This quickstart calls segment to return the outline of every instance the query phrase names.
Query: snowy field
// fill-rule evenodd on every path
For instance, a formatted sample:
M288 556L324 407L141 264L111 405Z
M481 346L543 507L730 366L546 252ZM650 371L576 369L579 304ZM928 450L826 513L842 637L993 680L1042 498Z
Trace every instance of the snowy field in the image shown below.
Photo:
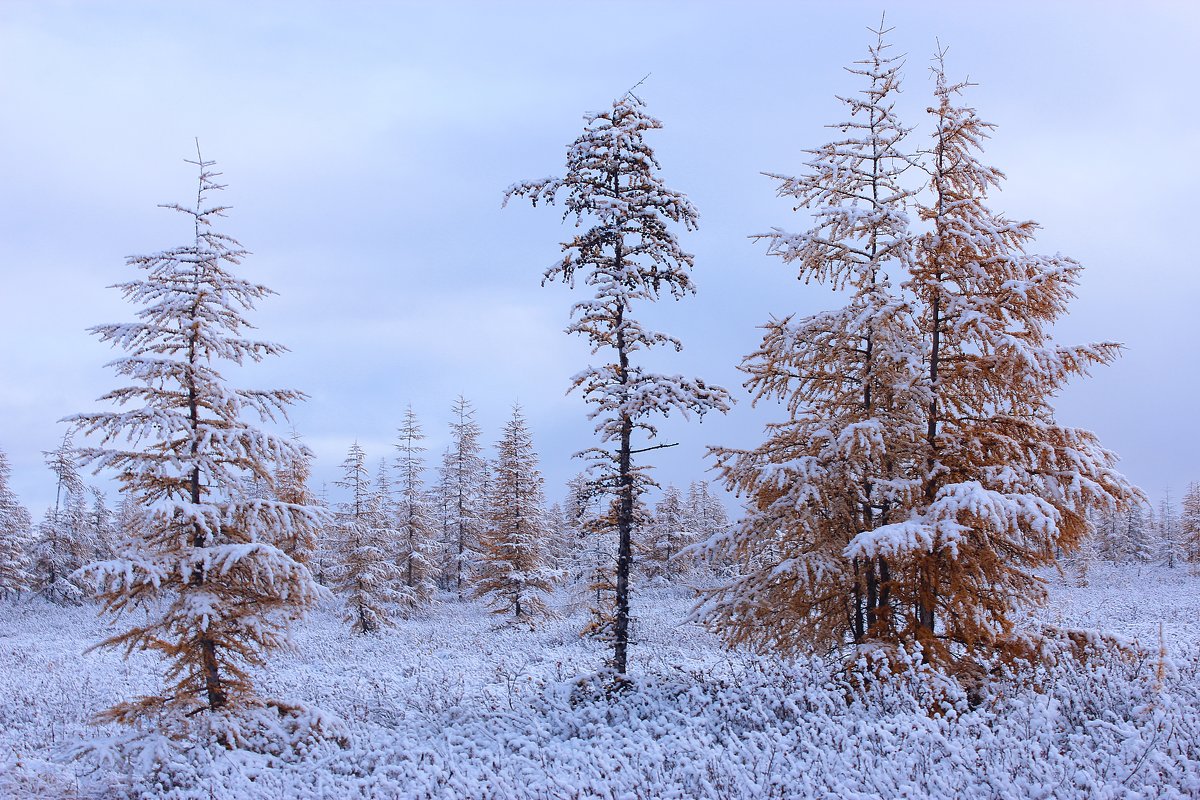
M723 650L708 633L684 621L691 603L684 590L660 586L637 594L638 640L630 664L636 687L614 699L590 694L572 679L596 671L606 655L602 644L577 637L581 619L570 612L534 631L503 628L476 603L443 602L425 618L408 622L382 636L350 636L336 608L322 609L296 632L296 652L278 655L275 669L261 681L264 695L309 704L341 719L350 737L314 747L301 758L241 757L200 747L166 756L160 769L129 761L104 765L65 757L79 743L113 732L88 726L88 716L116 701L156 690L160 674L156 659L81 652L113 629L89 607L62 609L35 598L0 603L0 798L64 797L327 798L1179 798L1200 796L1200 581L1181 569L1094 566L1086 588L1055 576L1051 603L1039 613L1045 621L1108 632L1147 645L1146 656L1091 653L1084 667L1061 665L997 679L990 691L970 699L912 668L894 688L813 661L786 666ZM1160 657L1160 627L1167 657Z

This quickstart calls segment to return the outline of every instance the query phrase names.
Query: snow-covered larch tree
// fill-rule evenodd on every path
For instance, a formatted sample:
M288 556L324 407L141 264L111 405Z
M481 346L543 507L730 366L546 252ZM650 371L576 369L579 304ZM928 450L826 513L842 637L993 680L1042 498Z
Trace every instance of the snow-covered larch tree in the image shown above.
M691 523L682 493L675 485L667 485L654 508L654 512L643 554L647 574L669 580L687 570L691 559L681 557L681 551L693 543L696 535Z
M334 484L350 492L348 499L337 507L334 530L338 555L331 583L334 589L345 598L347 619L354 633L368 634L379 632L384 626L393 624L393 606L401 600L397 585L401 577L394 555L394 541L396 533L387 508L386 490L390 488L386 475L372 488L363 450L356 441L351 446L343 463L343 478Z
M758 236L769 243L768 253L797 269L800 281L819 283L849 296L843 308L800 318L770 319L761 346L742 363L754 401L781 402L790 418L767 426L767 440L751 450L713 449L727 488L747 498L746 514L735 530L712 539L711 559L733 561L739 574L705 594L696 614L731 642L787 652L828 649L885 635L892 628L892 565L885 553L846 554L846 548L858 534L904 519L920 484L905 472L916 457L926 396L922 388L919 336L913 311L896 287L911 261L913 236L907 211L912 192L901 183L913 160L906 143L909 132L894 112L902 62L891 56L881 27L866 57L847 70L865 84L858 94L840 98L850 116L832 127L838 134L831 142L806 152L809 158L800 177L769 174L779 182L778 193L810 212L812 226L800 234L777 230Z
M691 528L696 531L697 535L705 540L729 528L728 512L722 500L712 492L707 481L700 480L690 483L686 501L687 512Z
M1181 534L1179 516L1171 495L1170 488L1167 486L1159 506L1157 540L1158 551L1157 555L1158 561L1169 568L1173 568L1186 559L1186 552Z
M293 430L290 436L294 449L275 472L274 494L279 501L296 505L321 507L321 503L308 486L311 473L312 452L303 445L299 434ZM284 531L284 537L276 543L285 553L298 562L309 566L316 553L319 532L311 527Z
M6 453L0 449L0 598L17 593L29 587L32 579L30 572L31 564L27 552L32 535L30 515L9 486L11 470Z
M481 429L474 418L475 412L470 402L460 394L452 407L451 443L444 455L435 492L439 496L445 516L444 531L448 538L443 544L443 584L462 598L471 578L477 555L479 539L484 527L488 465L482 455Z
M116 553L116 543L117 537L115 516L107 504L107 499L104 493L95 487L89 487L88 492L91 497L91 504L87 512L87 542L90 555L87 561L97 561L111 559Z
M1067 257L1028 254L1038 224L1008 219L987 207L989 190L999 185L1004 175L977 158L992 128L958 100L967 84L947 82L940 53L935 61L936 97L932 146L926 163L930 178L929 200L919 210L932 229L922 237L908 288L919 301L928 397L919 470L919 488L907 517L858 534L845 551L857 559L890 559L893 563L891 594L896 605L895 636L902 641L920 641L928 658L943 664L974 659L981 652L1022 650L1024 638L1012 636L1017 609L1045 598L1044 582L1034 570L1053 564L1059 550L1072 553L1088 531L1088 509L1127 504L1137 493L1114 468L1116 460L1090 432L1058 424L1051 401L1069 379L1116 358L1120 346L1109 342L1070 346L1058 345L1049 333L1073 296L1081 266Z
M418 420L410 404L397 435L395 465L398 471L397 525L398 535L396 546L399 568L404 581L399 602L405 612L410 613L429 604L435 592L434 565L430 557L434 534L434 525L426 494L423 487L424 460L422 454L426 450L421 443L425 438Z
M488 504L487 525L481 539L479 573L474 584L475 595L489 599L494 613L508 616L512 622L531 622L550 614L545 598L552 590L555 572L547 563L551 532L546 520L542 478L532 438L520 408L516 406L499 442Z
M590 573L594 572L602 561L594 556L600 550L611 550L611 562L615 564L615 545L606 548L605 543L596 540L604 538L603 531L594 537L591 524L595 517L602 495L600 490L586 472L581 472L567 481L567 489L563 505L564 524L568 527L572 542L568 548L569 580L582 580Z
M1131 503L1119 518L1120 537L1117 542L1117 548L1114 561L1129 564L1136 563L1141 564L1150 562L1153 558L1155 549L1155 525L1153 519L1153 508L1145 503Z
M1187 487L1181 499L1181 506L1179 518L1179 533L1187 560L1193 564L1200 563L1200 482L1191 482Z
M694 230L699 214L685 195L668 188L657 174L660 166L644 135L663 124L646 113L643 101L630 91L613 102L611 109L585 115L585 130L568 149L565 176L513 184L506 193L505 203L516 196L549 203L564 195L564 219L574 217L576 227L590 226L562 244L563 258L544 272L543 283L559 279L573 288L580 277L594 295L574 305L568 332L586 336L595 354L603 351L609 356L605 364L585 368L573 378L572 388L581 392L590 405L602 446L588 452L601 471L606 487L615 497L611 521L617 533L612 666L619 676L626 674L629 637L629 606L636 496L648 479L633 457L655 446L637 446L636 434L653 441L658 431L650 418L675 412L685 416L729 409L727 391L699 380L653 373L636 363L637 353L659 346L682 349L678 339L646 328L636 318L637 304L655 301L665 292L678 300L696 291L689 274L694 258L681 248L670 224Z
M88 525L84 483L78 473L78 453L73 443L74 431L68 430L57 448L43 453L47 466L56 476L55 505L47 511L38 526L33 555L36 586L46 598L59 603L78 603L83 598L82 590L72 577L75 571L90 561L93 549L90 545L91 531Z
M129 723L148 716L184 721L201 712L226 712L220 735L236 739L235 714L261 707L249 669L267 665L269 652L287 642L289 621L313 607L321 592L307 569L278 548L274 543L320 524L321 512L310 506L242 495L248 476L273 484L275 469L297 454L292 443L257 427L286 415L286 407L304 397L297 391L233 389L218 370L223 364L240 368L286 351L283 346L246 337L248 311L272 292L233 273L247 253L237 241L212 227L228 208L210 203L219 173L198 153L193 163L200 172L194 206L166 205L187 219L192 237L186 245L127 260L144 275L116 287L138 309L136 322L98 325L90 330L102 340L126 352L110 364L128 383L102 396L119 410L80 414L68 420L99 442L79 449L84 461L115 473L124 497L140 509L138 525L118 558L89 565L81 573L95 581L105 610L130 626L97 646L156 652L169 663L162 693L115 705L98 718ZM145 611L131 616L117 616L134 607Z

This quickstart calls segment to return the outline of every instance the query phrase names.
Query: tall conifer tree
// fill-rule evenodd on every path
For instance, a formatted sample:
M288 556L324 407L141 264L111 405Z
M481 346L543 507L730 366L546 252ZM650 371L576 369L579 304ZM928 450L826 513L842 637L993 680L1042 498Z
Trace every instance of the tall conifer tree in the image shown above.
M43 453L47 466L56 476L55 505L46 512L38 527L33 559L37 585L41 593L50 600L61 603L78 603L82 598L82 591L73 578L75 571L91 560L90 533L85 505L85 486L78 472L78 453L73 443L74 430L68 430L57 448Z
M247 476L273 483L274 470L297 453L293 444L256 426L276 419L304 395L294 390L232 389L217 369L221 364L241 366L286 352L282 345L246 338L247 312L272 291L233 274L246 253L237 241L212 227L227 209L209 202L219 176L197 151L198 187L194 206L166 205L189 220L192 236L187 245L127 260L145 275L117 286L126 299L140 307L136 322L95 326L91 332L127 353L111 363L117 373L131 382L101 397L120 406L117 411L80 414L69 420L100 440L97 446L80 448L84 460L115 472L123 494L145 512L119 558L89 565L84 573L96 580L106 611L115 615L132 608L146 609L146 616L122 617L133 625L99 645L156 652L168 661L167 684L161 694L117 705L100 718L127 722L166 711L182 720L199 712L234 711L260 705L248 669L266 664L269 651L287 642L289 620L308 611L320 595L309 571L275 546L280 538L320 524L321 511L309 506L243 496Z
M655 506L644 553L648 573L669 580L688 569L691 560L681 558L680 552L694 541L695 535L682 494L676 485L668 485L663 491L661 498Z
M810 211L813 227L797 235L777 229L765 235L769 253L798 268L798 278L848 293L845 307L804 318L771 319L760 347L742 363L753 399L783 402L791 418L767 426L767 441L752 450L715 449L726 486L749 499L745 518L720 549L739 565L740 576L708 593L700 614L732 641L792 652L812 647L827 648L886 634L891 626L891 562L883 555L846 556L843 551L856 535L902 519L920 485L904 469L914 460L926 397L921 386L919 339L912 309L894 287L911 261L912 241L907 208L912 192L901 184L913 158L905 143L910 130L897 119L893 106L900 88L900 60L890 56L882 27L866 58L847 70L865 84L858 94L840 98L850 116L832 127L839 136L809 153L806 172L799 177L771 174L779 183L778 193Z
M634 465L634 455L652 447L635 447L635 433L652 440L658 432L649 418L675 411L685 416L729 409L726 391L701 380L651 373L635 362L638 352L658 346L682 349L677 338L642 327L635 315L638 304L657 300L664 291L678 300L696 291L689 273L694 258L680 248L670 223L694 230L699 215L686 196L665 186L657 174L660 165L643 135L663 125L645 112L643 101L631 92L614 101L610 110L585 115L585 130L568 149L565 176L514 184L504 198L526 197L535 205L565 195L564 219L574 217L577 228L587 219L591 226L562 245L563 259L545 271L543 281L560 280L573 288L579 276L595 295L576 304L568 331L586 337L595 352L606 351L610 360L600 366L589 366L574 377L573 385L594 408L591 414L603 447L590 451L615 499L610 518L618 539L613 618L613 667L620 676L627 671L630 589L636 497L646 482L645 467Z
M932 228L923 238L908 287L920 301L927 395L920 489L907 520L860 534L846 551L858 558L889 558L905 564L891 589L902 615L898 638L920 640L928 656L943 662L977 651L1019 646L1010 635L1016 608L1045 598L1044 583L1033 570L1053 563L1059 548L1073 552L1088 531L1087 510L1125 504L1136 495L1092 433L1058 424L1050 401L1069 379L1116 358L1120 346L1110 342L1065 347L1054 342L1049 331L1074 294L1081 266L1070 258L1027 254L1038 225L1001 216L987 208L988 193L1004 176L976 159L992 127L957 100L967 85L947 82L939 55L936 60L933 146L928 154L931 198L919 211Z
M299 434L293 431L290 437L295 449L276 470L273 490L277 499L286 503L303 506L321 506L320 501L312 492L308 484L310 478L313 455L309 449L302 444ZM311 561L315 557L319 532L311 527L283 531L283 537L275 543L288 555L298 562L312 567Z
M930 202L919 209L930 228L915 248L904 208L909 194L898 180L914 159L897 148L906 132L891 115L899 65L887 57L881 29L868 59L852 71L871 81L863 97L847 100L853 119L838 127L853 134L816 151L807 178L783 181L783 190L811 209L817 225L805 235L771 234L772 250L801 265L801 277L828 281L851 292L851 304L840 312L771 323L762 349L747 362L756 395L787 400L792 416L756 451L718 451L728 485L751 496L751 509L733 540L744 574L712 592L701 611L731 639L790 651L872 641L922 644L926 658L944 666L973 665L983 652L1028 653L1023 638L1012 635L1017 607L1044 598L1044 584L1034 570L1077 548L1097 510L1137 509L1140 495L1114 468L1115 459L1090 433L1057 424L1050 401L1067 380L1117 356L1115 343L1057 346L1048 332L1073 295L1080 267L1068 258L1027 255L1037 224L1008 220L986 208L987 193L1003 176L975 159L991 127L954 101L965 85L949 85L938 61L934 145L926 155ZM906 301L890 291L892 280L905 277Z
M1169 568L1173 568L1180 562L1186 559L1186 552L1181 534L1179 516L1173 501L1169 487L1167 487L1159 507L1157 540L1159 561Z

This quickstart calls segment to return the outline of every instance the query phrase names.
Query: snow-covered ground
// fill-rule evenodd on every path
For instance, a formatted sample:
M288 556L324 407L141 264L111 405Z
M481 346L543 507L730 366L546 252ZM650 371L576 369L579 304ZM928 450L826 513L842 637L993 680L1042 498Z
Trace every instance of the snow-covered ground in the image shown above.
M479 604L450 602L381 636L352 636L335 608L321 610L296 632L297 651L278 655L261 684L264 695L309 704L341 718L351 735L345 747L331 741L284 763L263 755L237 759L199 747L156 772L145 764L66 759L65 754L82 742L116 732L88 725L88 716L116 701L155 691L161 670L156 658L81 651L115 629L90 608L62 608L31 598L0 603L0 798L160 796L210 798L972 798L1163 798L1200 797L1200 578L1179 569L1097 566L1079 588L1074 574L1053 578L1052 602L1038 614L1045 621L1109 632L1149 646L1146 657L1091 654L1084 667L1063 665L997 680L991 693L971 699L912 668L897 685L886 686L817 661L786 665L723 650L710 634L684 621L691 604L686 592L669 586L646 589L637 596L638 642L632 651L633 689L609 700L574 681L603 665L604 645L576 636L582 620L570 612L534 631L501 627ZM1160 625L1167 658L1160 657Z

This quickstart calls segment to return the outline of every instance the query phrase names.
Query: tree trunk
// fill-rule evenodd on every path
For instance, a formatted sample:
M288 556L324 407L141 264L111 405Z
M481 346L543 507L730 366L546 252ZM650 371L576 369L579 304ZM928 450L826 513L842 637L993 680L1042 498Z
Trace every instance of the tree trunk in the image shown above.
M613 667L619 675L626 675L629 620L629 579L632 561L632 551L631 542L634 512L634 485L631 470L631 444L632 422L627 416L621 419L621 436L618 457L619 482L618 523L618 548L616 572L616 603L614 625L614 650ZM622 351L621 358L623 366L628 362Z

